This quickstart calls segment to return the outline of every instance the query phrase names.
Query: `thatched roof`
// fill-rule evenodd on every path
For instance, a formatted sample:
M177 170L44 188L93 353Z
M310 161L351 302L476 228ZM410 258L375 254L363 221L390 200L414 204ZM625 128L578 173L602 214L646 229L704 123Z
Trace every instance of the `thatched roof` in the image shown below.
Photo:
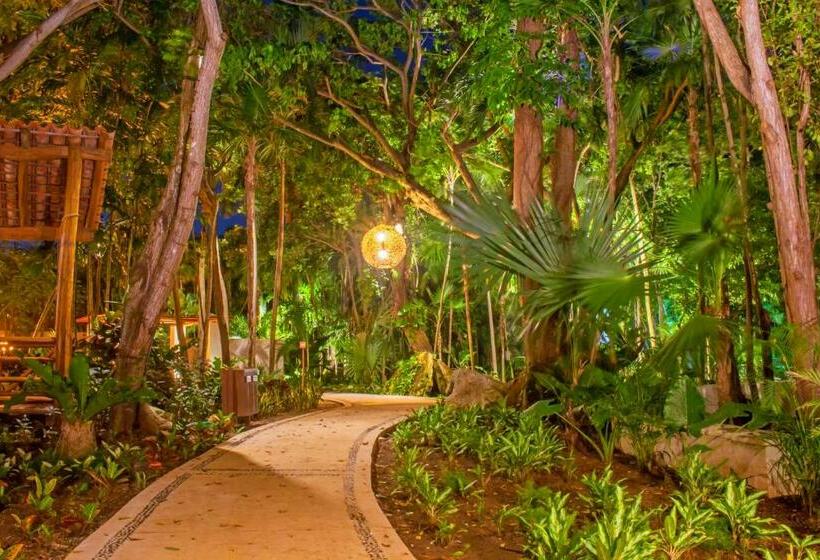
M100 128L95 129L59 127L52 124L37 124L0 120L0 240L55 240L59 238L59 228L64 212L69 153L77 149L81 161L82 169L79 193L79 217L78 240L89 240L99 225L106 178L112 155L114 135Z

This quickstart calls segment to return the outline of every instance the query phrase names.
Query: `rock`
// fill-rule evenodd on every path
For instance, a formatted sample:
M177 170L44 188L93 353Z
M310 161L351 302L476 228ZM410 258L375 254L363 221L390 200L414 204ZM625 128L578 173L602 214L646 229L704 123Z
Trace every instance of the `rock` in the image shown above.
M161 433L167 433L171 431L172 427L171 415L167 412L162 410L147 403L140 403L139 408L139 425L142 432L151 435L157 435Z
M445 400L446 404L457 407L467 407L476 405L483 406L497 402L505 398L507 389L506 385L488 376L468 368L452 370L452 390L450 394Z

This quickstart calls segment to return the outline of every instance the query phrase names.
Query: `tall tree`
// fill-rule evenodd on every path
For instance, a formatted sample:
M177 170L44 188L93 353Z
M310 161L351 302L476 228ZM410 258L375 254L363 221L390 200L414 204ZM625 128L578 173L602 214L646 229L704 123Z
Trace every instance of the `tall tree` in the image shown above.
M244 164L244 177L247 243L246 248L247 270L247 317L249 336L247 367L252 368L256 367L256 347L258 315L258 271L256 220L256 181L257 177L256 164L257 140L252 135L247 141L247 152Z
M142 384L148 354L161 313L164 309L185 249L195 216L197 197L202 182L212 93L226 40L223 32L216 0L200 0L199 14L186 74L197 77L184 79L181 95L178 139L164 194L157 210L142 254L134 270L133 279L126 301L123 317L123 330L116 361L116 378L136 388ZM129 432L134 427L136 412L135 406L123 405L116 409L113 418L114 432Z
M787 317L794 330L792 349L794 369L810 370L816 366L816 347L820 338L815 282L816 278L808 209L807 194L796 180L788 132L762 34L759 6L757 0L741 0L739 4L739 17L746 55L745 61L740 55L723 20L712 0L694 0L702 24L710 38L720 61L735 88L753 105L758 116L775 226ZM815 391L810 384L798 381L801 398L810 399Z
M796 180L788 132L764 43L757 0L740 0L739 15L746 55L745 61L740 55L719 12L711 0L695 0L695 6L723 67L737 91L753 104L760 122L760 130L778 245L780 268L787 318L795 330L792 348L794 367L799 370L813 369L816 364L816 348L820 339L817 321L818 315L813 248L809 219L807 192ZM801 398L810 399L816 391L811 384L798 381Z

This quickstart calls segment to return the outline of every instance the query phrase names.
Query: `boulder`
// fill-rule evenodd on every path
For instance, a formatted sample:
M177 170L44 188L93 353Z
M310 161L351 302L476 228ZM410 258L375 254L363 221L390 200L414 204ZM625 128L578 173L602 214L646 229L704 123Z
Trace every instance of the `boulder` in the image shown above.
M158 435L161 433L169 433L172 429L172 418L171 414L163 410L143 402L138 406L139 423L141 431L146 434L151 435Z
M451 384L453 389L445 400L446 404L457 407L467 407L476 405L483 406L497 402L506 398L507 386L489 376L468 368L452 370Z

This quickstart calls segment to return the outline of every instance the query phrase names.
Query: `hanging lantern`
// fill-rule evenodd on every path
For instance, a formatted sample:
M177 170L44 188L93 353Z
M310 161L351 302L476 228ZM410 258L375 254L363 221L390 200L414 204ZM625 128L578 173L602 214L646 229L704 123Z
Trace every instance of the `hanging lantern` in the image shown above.
M364 259L370 266L380 269L387 269L394 268L400 264L406 253L407 247L406 242L401 232L401 225L392 226L383 224L370 229L363 237L361 246Z

